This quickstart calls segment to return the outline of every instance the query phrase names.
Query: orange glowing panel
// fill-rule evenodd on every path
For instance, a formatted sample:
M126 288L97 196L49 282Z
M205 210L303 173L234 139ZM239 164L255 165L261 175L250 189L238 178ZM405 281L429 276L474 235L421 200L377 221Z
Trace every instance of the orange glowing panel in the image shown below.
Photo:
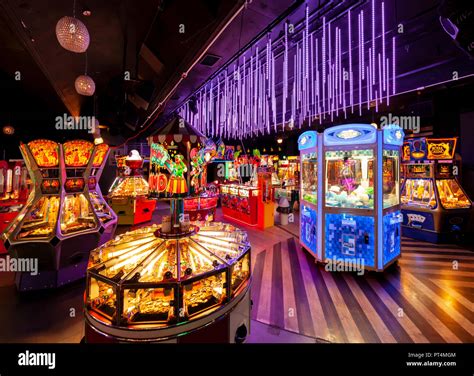
M455 138L441 138L439 139L426 139L427 147L427 159L453 159L455 151L457 139Z
M58 144L52 141L40 139L28 143L28 146L36 162L39 167L56 167L59 163Z
M109 149L109 146L106 144L102 144L104 143L100 144L96 147L96 151L93 162L93 167L100 167L100 166L104 160L105 157Z
M70 141L63 144L64 156L65 163L67 167L86 167L91 157L92 152L94 147L93 143L87 141L81 140L73 140L75 141Z
M402 159L405 161L409 161L410 159L410 145L408 143L404 143L402 151L403 149Z

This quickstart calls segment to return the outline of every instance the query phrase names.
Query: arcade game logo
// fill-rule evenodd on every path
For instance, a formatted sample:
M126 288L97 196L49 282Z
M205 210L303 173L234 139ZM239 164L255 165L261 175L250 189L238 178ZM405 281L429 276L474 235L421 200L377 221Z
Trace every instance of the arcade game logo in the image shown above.
M407 214L408 220L407 226L413 225L411 224L415 222L421 224L425 222L426 218L425 216L419 214L415 214L411 213L409 214Z
M427 148L428 156L427 154L428 159L451 159L454 157L454 153L456 142L456 138L450 139L427 139Z

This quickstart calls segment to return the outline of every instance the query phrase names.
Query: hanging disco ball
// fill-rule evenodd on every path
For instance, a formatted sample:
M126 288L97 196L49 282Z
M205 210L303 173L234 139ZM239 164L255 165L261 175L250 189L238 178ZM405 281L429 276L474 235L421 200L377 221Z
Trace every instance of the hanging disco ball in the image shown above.
M82 53L86 51L88 47L90 42L90 38L89 33L84 23L77 19L73 17L66 16L61 18L58 22L56 26L56 34L58 41L62 47L69 51L77 53Z
M75 88L77 93L84 96L91 96L94 94L95 90L95 83L92 78L86 75L81 75L76 78L75 83Z

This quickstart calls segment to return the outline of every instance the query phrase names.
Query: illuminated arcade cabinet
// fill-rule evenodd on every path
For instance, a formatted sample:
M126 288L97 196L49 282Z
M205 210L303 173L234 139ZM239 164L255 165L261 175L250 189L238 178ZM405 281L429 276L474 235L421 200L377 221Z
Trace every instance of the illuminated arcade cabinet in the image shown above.
M26 204L2 236L9 253L14 258L33 258L38 259L39 274L35 275L25 272L16 274L16 284L20 291L57 287L84 277L90 250L110 239L115 230L117 218L103 198L98 183L110 148L105 144L95 145L89 141L77 140L61 144L48 140L36 140L20 146L27 167L34 184L33 189Z
M403 147L403 162L406 177L403 186L401 195L403 219L402 227L404 236L431 242L444 242L458 239L466 230L472 211L472 203L457 180L458 168L454 162L457 138L428 138L422 137L407 140Z

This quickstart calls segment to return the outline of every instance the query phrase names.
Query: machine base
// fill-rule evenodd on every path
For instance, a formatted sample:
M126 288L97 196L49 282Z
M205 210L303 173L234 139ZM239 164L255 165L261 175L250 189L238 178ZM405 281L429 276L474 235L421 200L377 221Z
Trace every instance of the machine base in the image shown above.
M85 342L90 343L243 343L250 332L250 312L251 308L250 287L243 297L234 304L229 303L230 307L225 307L223 313L219 310L205 317L178 326L173 328L165 328L161 330L130 330L108 327L100 323L86 313L85 328Z

